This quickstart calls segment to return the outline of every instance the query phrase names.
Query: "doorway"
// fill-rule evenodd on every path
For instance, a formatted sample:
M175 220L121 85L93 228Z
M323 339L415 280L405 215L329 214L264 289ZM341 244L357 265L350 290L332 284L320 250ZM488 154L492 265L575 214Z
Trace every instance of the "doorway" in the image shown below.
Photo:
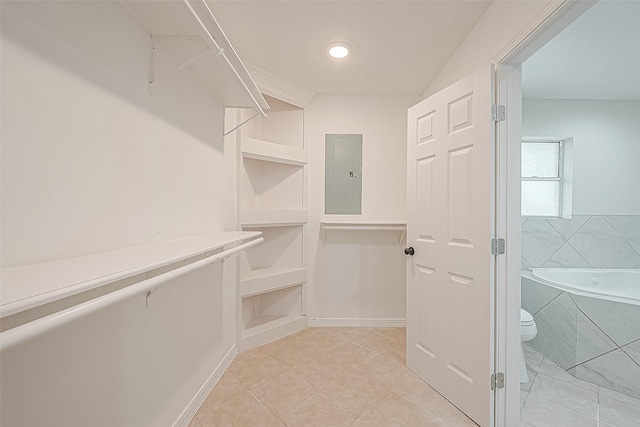
M508 248L506 256L499 261L498 312L498 328L503 327L507 338L505 347L497 346L498 365L507 372L507 391L503 400L499 393L497 399L498 425L501 425L501 410L504 410L505 425L515 425L519 423L521 404L525 404L528 396L521 400L519 378L520 336L519 325L521 298L520 289L521 271L530 262L522 263L522 230L528 233L527 227L520 215L521 197L521 139L530 127L525 119L521 122L522 112L532 111L534 104L522 101L522 84L523 62L526 71L526 61L570 24L584 14L596 12L596 8L589 10L593 3L583 5L564 5L536 30L499 62L499 103L507 105L507 118L499 127L499 195L498 234L506 236ZM564 385L574 377L561 368L557 375L565 374L564 383L557 383L558 378L540 376L537 391L544 385L549 397L559 390L548 384ZM582 383L578 383L590 398L595 396L596 403L612 397L607 395L601 399L597 385L595 391ZM538 370L545 356L528 351L529 365L537 365ZM623 425L596 417L604 412L597 405L593 409L595 417L590 418L602 424ZM538 371L533 371L534 379L524 386L527 394L532 391ZM537 419L524 417L523 425L536 426ZM571 402L564 402L558 410L570 409ZM574 417L575 425L589 425L588 421L583 422ZM576 105L566 104L564 110L575 111ZM557 242L560 246L548 255L553 256L566 242ZM548 407L544 412L537 408L536 413L551 413ZM548 363L554 354L552 350L546 357ZM610 6L615 2L603 2L602 6ZM548 258L543 261L535 260L535 264L548 262ZM555 421L562 419L560 414L555 414ZM594 261L601 268L605 262ZM541 219L553 228L548 219ZM556 257L555 262L564 255L560 253ZM525 240L528 251L530 242ZM533 312L541 307L530 308ZM546 367L551 370L552 366L547 363ZM569 371L576 366L567 366ZM613 348L611 352L622 350ZM580 310L579 316L585 314ZM583 415L588 411L582 410Z

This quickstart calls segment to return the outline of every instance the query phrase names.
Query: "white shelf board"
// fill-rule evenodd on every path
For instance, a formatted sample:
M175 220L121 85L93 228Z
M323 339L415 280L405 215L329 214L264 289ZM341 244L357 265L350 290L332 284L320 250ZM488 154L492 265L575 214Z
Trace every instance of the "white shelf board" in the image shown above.
M2 276L0 310L0 317L7 316L64 298L148 271L196 256L248 239L260 236L261 232L216 232L150 244L80 257L58 260L44 263L1 269Z
M306 328L307 318L301 315L271 316L256 316L241 336L239 344L239 351L241 352L249 350L276 340L302 330Z
M233 107L253 108L257 107L251 98L253 97L258 105L263 110L268 110L269 106L249 73L215 19L208 11L205 3L201 0L190 0L189 3L198 14L201 21L223 52L219 55L213 52L193 62L189 67L199 79L224 106ZM121 4L127 9L148 33L153 36L181 36L187 36L198 37L203 35L201 28L186 6L184 1L150 1L122 0ZM171 43L166 46L170 53L179 58L183 56L177 44ZM207 45L203 36L203 46ZM167 82L162 84L171 84Z
M306 224L308 221L308 210L271 210L249 209L243 209L241 212L241 223L243 227L265 226L281 226Z
M240 289L241 297L248 297L289 287L299 285L307 280L307 270L304 268L265 268L251 271L243 275L240 284Z
M334 220L321 220L320 223L323 241L326 240L325 232L334 230L339 231L396 231L400 232L399 241L402 242L406 235L407 224L406 221L387 220L373 221L356 221Z
M308 152L304 150L264 141L252 138L242 137L242 151L243 157L247 158L293 165L299 166L303 166L308 163Z

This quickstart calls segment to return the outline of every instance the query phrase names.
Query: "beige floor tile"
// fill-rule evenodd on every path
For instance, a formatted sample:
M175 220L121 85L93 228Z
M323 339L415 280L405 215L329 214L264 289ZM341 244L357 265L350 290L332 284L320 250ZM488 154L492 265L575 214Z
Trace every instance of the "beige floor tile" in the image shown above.
M376 353L369 349L352 342L348 342L322 355L320 359L322 363L333 363L336 369L343 372L361 364L374 357Z
M298 340L288 337L290 339L280 340L267 345L265 350L275 359L284 364L290 367L316 360L319 356L319 353L302 340Z
M349 368L337 369L334 363L324 360L319 360L297 365L291 368L291 370L301 376L312 385L318 389L323 389L335 384L340 374L349 372Z
M436 416L440 416L444 408L452 405L436 391L413 373L411 373L395 386L390 389L391 392L408 401L416 405L422 409Z
M279 416L280 419L289 427L346 427L357 418L347 410L335 405L330 396L319 394L315 394L302 402L294 408L287 411Z
M295 339L300 340L315 336L319 334L325 334L328 328L307 328L303 330L296 333L292 335Z
M385 397L380 401L373 408L362 415L352 424L353 426L398 427L432 426L436 422L437 418L433 415L420 409L416 406L392 393L387 393Z
M257 427L262 426L267 427L274 424L277 419L272 412L263 405L248 389L242 393L236 394L231 402L227 402L223 403L219 402L216 404L203 407L198 411L197 416L202 427L245 426Z
M350 340L344 336L337 334L321 332L312 336L304 337L298 340L312 350L317 354L323 354L338 347Z
M328 328L317 328L323 330L323 332L347 338L348 340L352 340L356 337L365 333L373 328L352 328L346 327L348 328L338 327L330 327Z
M204 427L199 420L197 416L194 416L190 422L187 427Z
M438 420L446 423L443 425L449 425L455 427L478 427L478 425L459 410L456 407L445 400L447 402L441 407L441 411Z
M363 376L367 376L379 384L388 389L392 388L403 380L408 375L412 373L405 365L400 363L395 360L379 354L377 354L362 364L353 368L352 372Z
M349 372L338 377L335 384L321 390L321 394L329 399L333 404L342 408L350 412L355 418L369 410L380 400L385 398L388 393L386 389L368 377Z
M229 370L222 377L216 385L213 390L205 400L198 413L210 407L214 407L220 405L233 405L234 399L248 390L246 386L239 381Z
M293 408L297 405L317 392L317 389L308 382L301 376L292 371L287 371L282 374L274 378L265 380L249 388L261 402L271 410L274 414L279 415Z
M268 427L301 426L374 426L378 427L419 426L467 427L469 420L452 405L415 376L404 364L405 339L404 328L310 328L283 339L238 355L199 410L190 427L233 426L247 427L264 426Z
M376 328L377 332L382 334L399 341L405 341L406 339L406 330L405 328L401 328L397 327L399 328Z
M372 329L365 333L356 337L352 342L359 344L376 352L383 352L387 351L391 348L395 348L400 347L399 341L396 340L384 334Z
M266 379L274 378L290 368L270 355L266 355L265 357L248 359L234 360L229 369L245 386L250 387Z

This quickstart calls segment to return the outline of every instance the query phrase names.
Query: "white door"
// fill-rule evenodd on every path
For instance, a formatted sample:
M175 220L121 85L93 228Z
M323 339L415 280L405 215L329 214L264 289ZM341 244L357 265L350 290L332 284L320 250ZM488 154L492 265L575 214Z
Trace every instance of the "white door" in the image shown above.
M494 123L491 116L493 93L493 71L488 67L455 83L409 109L408 116L408 244L415 252L409 258L407 276L407 366L481 426L489 426L492 401L490 382L493 363L493 297L491 241L493 230L494 182Z

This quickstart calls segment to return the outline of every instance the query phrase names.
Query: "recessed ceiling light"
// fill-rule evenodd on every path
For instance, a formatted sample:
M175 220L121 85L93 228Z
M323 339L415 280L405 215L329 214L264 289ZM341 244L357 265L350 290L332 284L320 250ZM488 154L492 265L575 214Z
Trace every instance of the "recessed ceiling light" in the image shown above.
M329 55L334 58L339 59L345 58L349 53L349 51L348 47L344 44L339 44L332 44L329 49Z

